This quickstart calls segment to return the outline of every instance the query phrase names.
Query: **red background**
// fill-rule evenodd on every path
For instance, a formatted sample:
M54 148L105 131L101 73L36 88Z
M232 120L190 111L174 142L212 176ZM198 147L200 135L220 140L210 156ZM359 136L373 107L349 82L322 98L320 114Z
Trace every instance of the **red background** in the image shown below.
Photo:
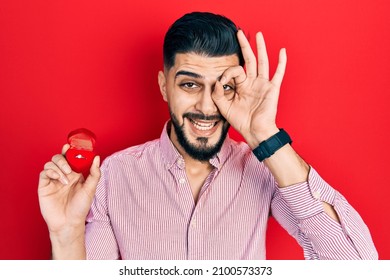
M184 13L197 10L221 13L233 19L251 38L252 46L255 32L262 30L266 40L272 71L276 66L278 50L282 47L287 47L288 63L279 106L278 125L285 128L292 136L296 150L319 171L326 180L346 196L368 224L381 259L390 259L388 200L390 189L387 177L389 170L389 131L390 45L389 2L385 0L315 1L310 0L290 1L275 0L231 1L133 1L127 0L99 1L46 1L42 0L30 1L11 0L0 2L0 148L0 259L50 259L50 244L46 226L40 214L37 196L38 174L54 153L59 153L69 131L79 127L87 127L97 134L99 152L103 158L120 149L159 137L163 125L168 117L166 104L161 98L157 84L157 73L162 67L161 51L164 33L172 22ZM302 259L302 253L296 242L272 219L269 225L267 252L269 259ZM240 139L233 131L232 138Z

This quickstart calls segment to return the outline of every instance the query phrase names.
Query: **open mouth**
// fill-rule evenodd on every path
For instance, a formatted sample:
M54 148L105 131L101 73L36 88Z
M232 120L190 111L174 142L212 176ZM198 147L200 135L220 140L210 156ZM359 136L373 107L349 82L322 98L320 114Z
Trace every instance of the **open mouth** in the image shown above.
M207 131L212 129L212 128L216 126L219 121L212 121L214 122L206 121L196 121L193 119L189 118L190 121L196 129L203 131Z

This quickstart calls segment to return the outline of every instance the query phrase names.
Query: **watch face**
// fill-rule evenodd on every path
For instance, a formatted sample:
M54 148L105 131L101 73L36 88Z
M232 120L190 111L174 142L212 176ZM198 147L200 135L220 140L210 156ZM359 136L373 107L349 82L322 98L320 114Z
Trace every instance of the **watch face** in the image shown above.
M79 173L83 173L84 176L87 176L92 163L95 156L95 150L96 137L94 133L89 130L84 128L80 128L69 133L68 138L68 142L70 147L66 153L66 158L73 171Z

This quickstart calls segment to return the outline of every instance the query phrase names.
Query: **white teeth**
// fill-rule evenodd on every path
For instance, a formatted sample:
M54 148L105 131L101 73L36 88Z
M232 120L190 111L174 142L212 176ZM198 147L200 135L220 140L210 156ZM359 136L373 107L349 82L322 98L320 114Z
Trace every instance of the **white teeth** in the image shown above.
M202 123L196 122L193 120L191 120L191 121L195 127L196 129L204 131L211 129L213 126L214 128L215 123Z

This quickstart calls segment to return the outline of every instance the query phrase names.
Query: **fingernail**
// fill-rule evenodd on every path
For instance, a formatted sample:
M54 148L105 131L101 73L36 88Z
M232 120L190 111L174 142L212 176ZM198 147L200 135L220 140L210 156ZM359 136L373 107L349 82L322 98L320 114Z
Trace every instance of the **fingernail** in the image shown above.
M226 78L224 75L222 78L221 76L220 82L223 86L224 83L226 83Z
M92 169L93 168L99 168L100 166L100 158L99 156L95 156L93 162L91 166L91 171Z
M69 183L68 179L64 176L61 176L60 179L61 183L65 185L68 185Z
M100 165L100 156L97 156L96 163L97 167L101 166Z
M66 174L70 174L72 170L71 169L68 165L64 165L62 169L63 169L63 170Z

